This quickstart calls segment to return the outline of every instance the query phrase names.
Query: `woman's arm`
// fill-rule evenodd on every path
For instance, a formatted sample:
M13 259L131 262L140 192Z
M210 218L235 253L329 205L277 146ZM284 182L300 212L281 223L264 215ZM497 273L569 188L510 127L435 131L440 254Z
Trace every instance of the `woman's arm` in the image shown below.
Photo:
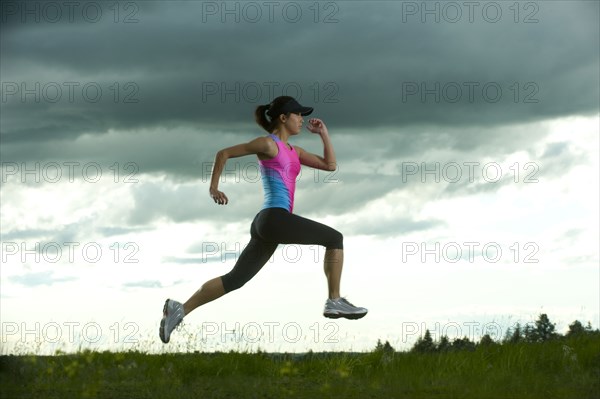
M330 171L335 171L337 166L335 152L325 124L319 119L314 118L309 121L307 129L313 133L320 135L323 143L323 157L306 151L300 147L296 146L295 147L299 155L300 161L301 164L318 169Z
M210 195L217 204L222 205L229 203L226 195L218 189L219 180L225 165L228 159L254 154L263 154L271 157L275 155L277 149L273 147L271 140L265 137L260 137L247 143L237 145L223 149L217 152L214 163L209 191Z

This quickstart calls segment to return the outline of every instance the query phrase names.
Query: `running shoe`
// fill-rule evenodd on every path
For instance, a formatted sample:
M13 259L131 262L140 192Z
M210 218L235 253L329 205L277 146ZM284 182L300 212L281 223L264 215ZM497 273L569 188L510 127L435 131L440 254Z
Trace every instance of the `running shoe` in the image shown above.
M184 315L183 305L176 301L170 299L166 299L163 310L163 317L160 324L159 333L160 338L163 343L168 343L170 339L171 332L180 324L183 319Z
M335 299L327 299L323 315L328 318L336 318L359 319L363 317L367 314L368 310L362 307L357 307L351 303L343 297Z

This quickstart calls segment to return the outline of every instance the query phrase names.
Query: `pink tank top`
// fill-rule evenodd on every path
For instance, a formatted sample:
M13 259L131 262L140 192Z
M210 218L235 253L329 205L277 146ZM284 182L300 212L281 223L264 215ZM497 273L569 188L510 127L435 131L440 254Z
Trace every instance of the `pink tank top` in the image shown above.
M275 135L271 133L269 136L274 139L278 147L278 154L273 158L266 160L259 160L261 174L264 192L264 201L262 209L277 207L283 208L292 213L294 205L294 196L296 183L296 179L300 172L301 166L298 155L294 148L290 148Z

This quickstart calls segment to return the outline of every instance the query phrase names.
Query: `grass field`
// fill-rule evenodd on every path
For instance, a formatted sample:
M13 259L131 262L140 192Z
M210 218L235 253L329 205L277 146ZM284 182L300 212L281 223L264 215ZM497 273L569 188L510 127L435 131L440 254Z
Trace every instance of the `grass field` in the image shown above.
M96 352L90 351L52 356L21 355L0 357L0 398L11 398L242 398L504 398L570 398L583 399L600 398L600 336L584 336L541 343L532 343L479 345L475 351L457 351L445 353L424 353L375 351L368 353L317 353L295 354L247 353L234 352L222 353L149 354L138 352Z

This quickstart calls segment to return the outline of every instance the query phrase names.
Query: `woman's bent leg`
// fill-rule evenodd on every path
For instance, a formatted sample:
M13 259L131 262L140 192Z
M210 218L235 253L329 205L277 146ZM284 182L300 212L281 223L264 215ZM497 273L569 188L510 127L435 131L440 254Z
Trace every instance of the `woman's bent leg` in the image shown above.
M324 270L328 284L328 295L330 299L340 298L340 283L343 266L343 235L338 231L324 224L290 213L283 209L274 208L261 213L256 221L257 233L264 240L275 240L280 243L285 244L321 245L325 247Z
M324 270L328 283L329 299L335 299L340 297L340 283L343 266L343 249L327 249L325 253L324 264Z

